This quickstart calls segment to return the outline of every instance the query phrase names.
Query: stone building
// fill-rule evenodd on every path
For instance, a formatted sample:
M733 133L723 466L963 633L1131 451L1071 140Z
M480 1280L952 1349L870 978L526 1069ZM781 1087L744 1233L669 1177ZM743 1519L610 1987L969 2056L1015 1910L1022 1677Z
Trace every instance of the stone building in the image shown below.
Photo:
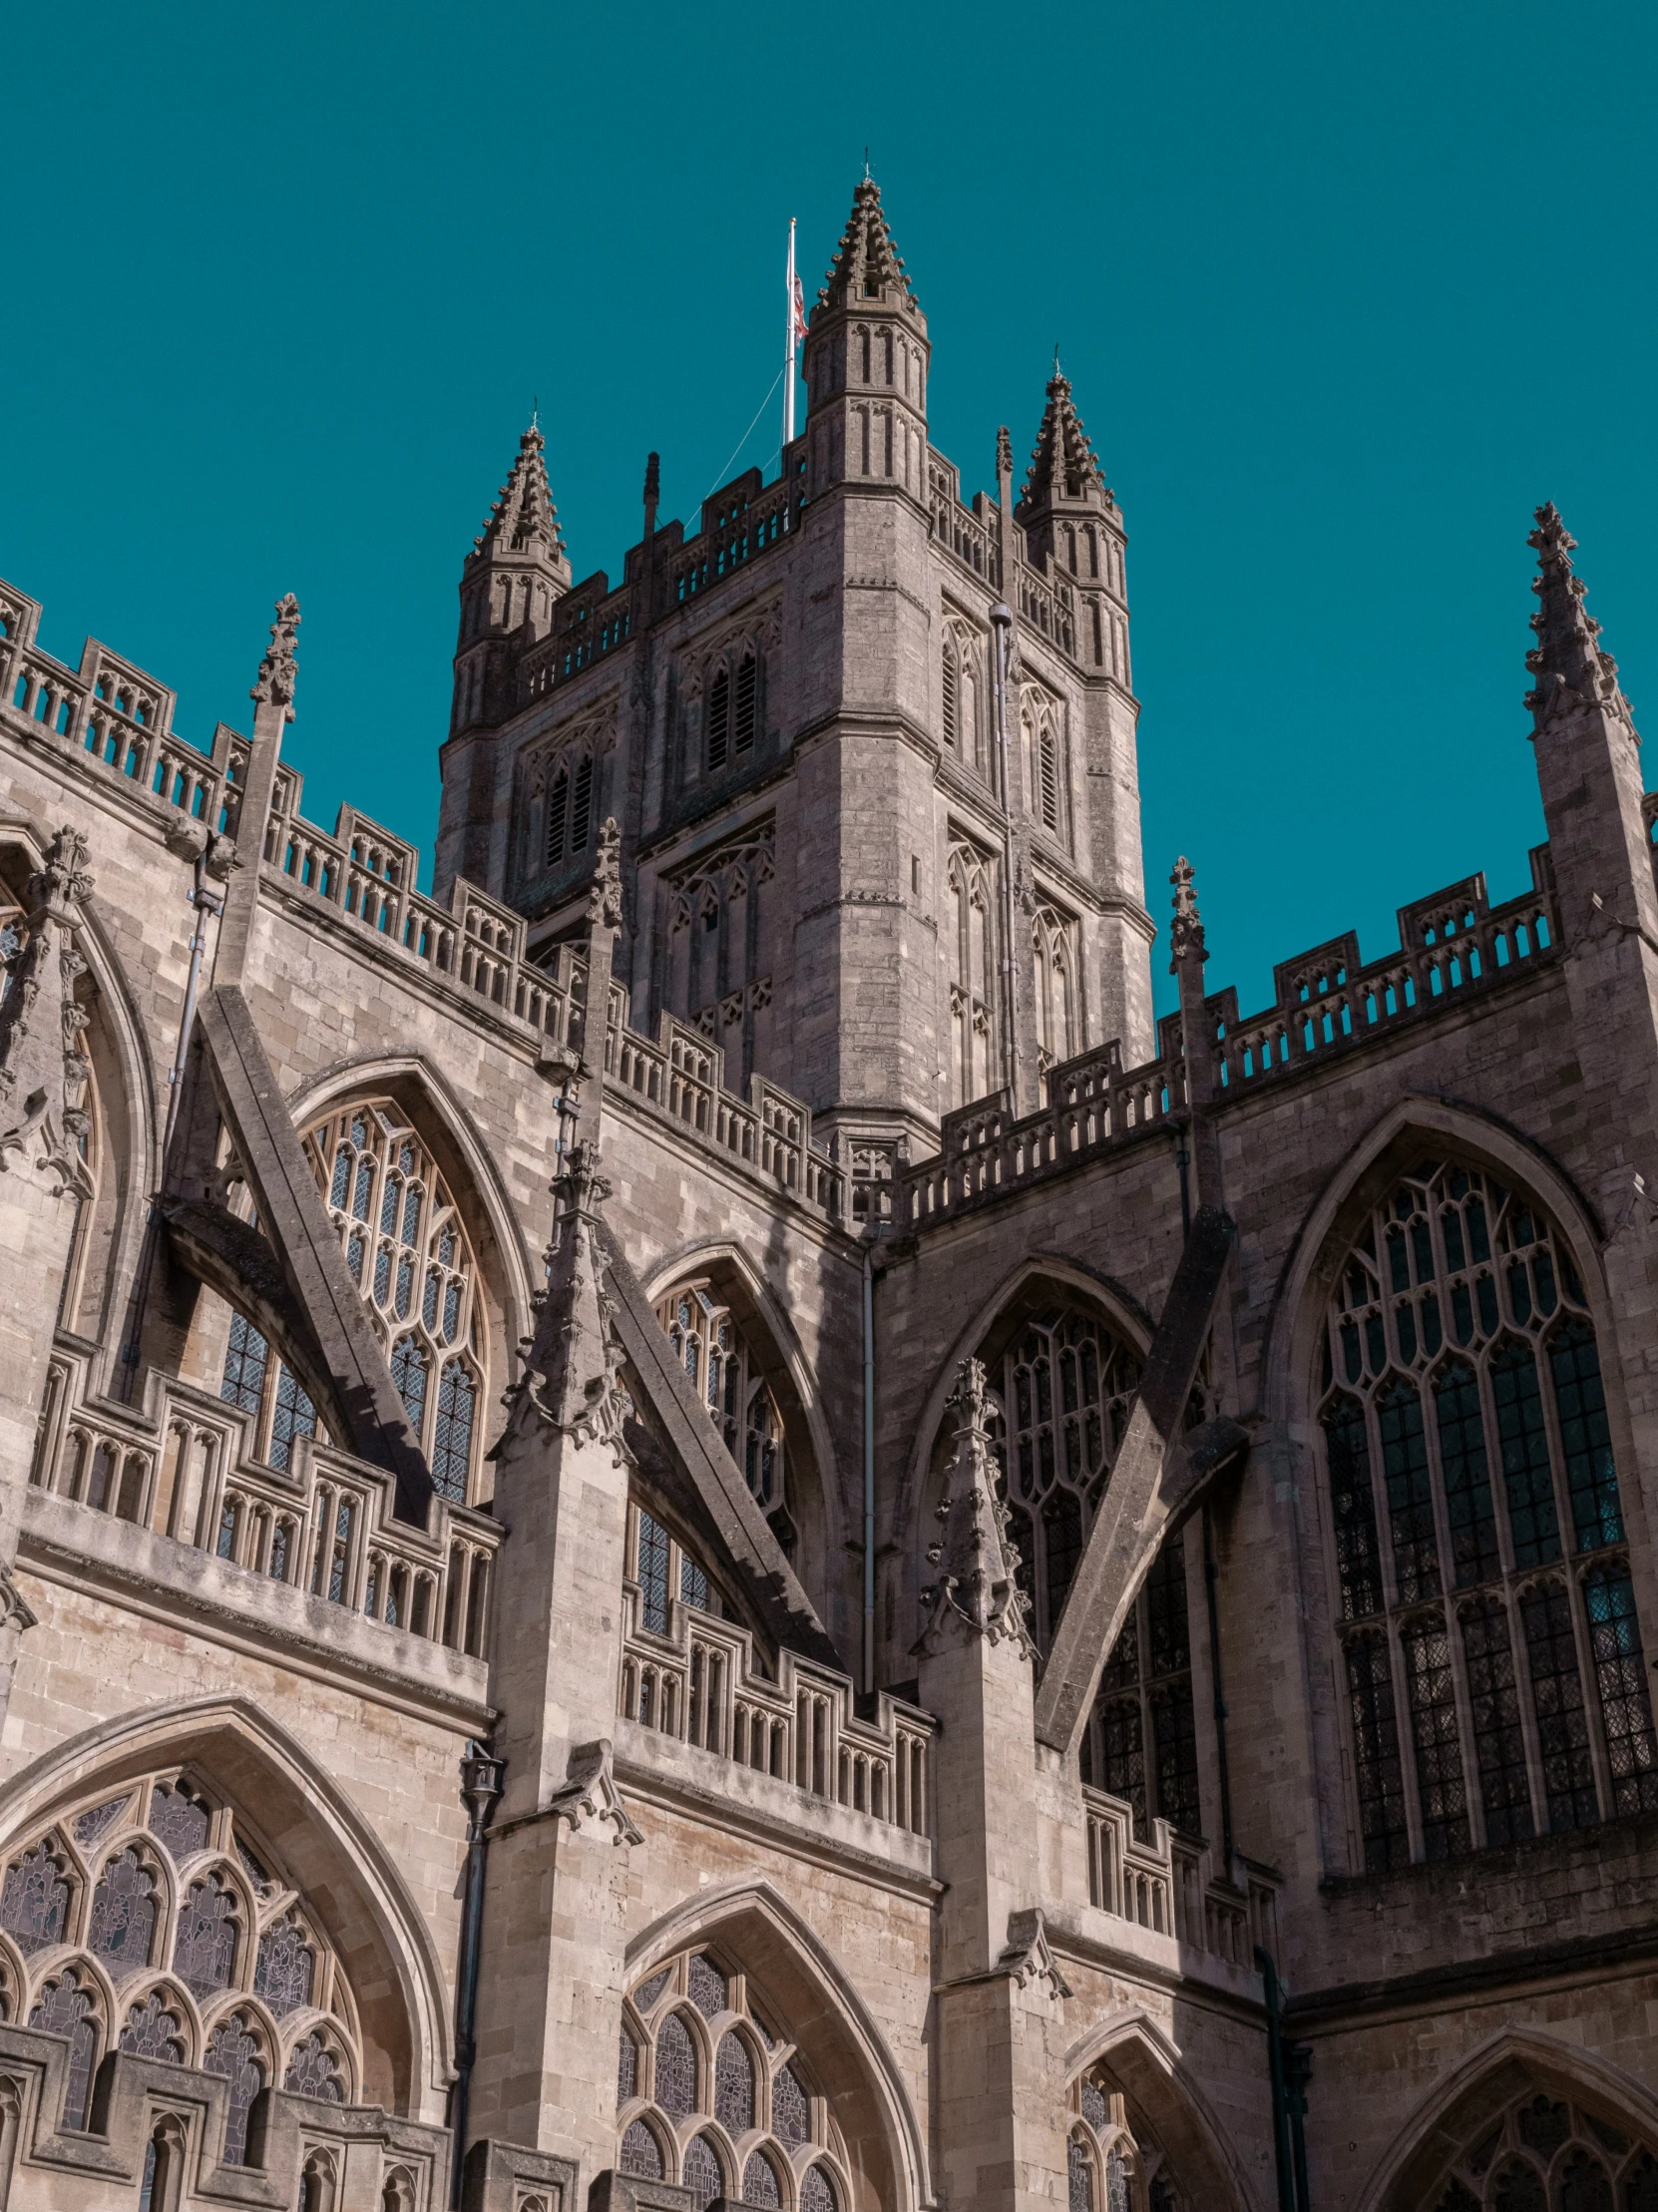
M972 498L927 436L928 326L866 181L809 323L804 435L707 501L693 528L658 521L654 457L622 579L573 580L534 426L465 566L433 896L409 846L351 807L316 828L280 744L294 707L297 607L281 603L243 731L183 742L166 685L94 641L73 669L37 647L38 604L0 585L0 2199L15 2207L529 2212L740 2202L798 2212L1068 2205L1098 2212L1456 2212L1658 2207L1658 1772L1646 1655L1658 1650L1650 1520L1658 1471L1658 893L1634 727L1551 507L1538 511L1531 714L1547 832L1525 896L1492 907L1479 875L1401 908L1399 948L1367 964L1351 934L1283 962L1263 1012L1213 990L1189 868L1161 942L1141 876L1123 520L1056 367L1024 479L1001 433L994 494ZM1153 1021L1153 951L1178 977L1178 1013Z

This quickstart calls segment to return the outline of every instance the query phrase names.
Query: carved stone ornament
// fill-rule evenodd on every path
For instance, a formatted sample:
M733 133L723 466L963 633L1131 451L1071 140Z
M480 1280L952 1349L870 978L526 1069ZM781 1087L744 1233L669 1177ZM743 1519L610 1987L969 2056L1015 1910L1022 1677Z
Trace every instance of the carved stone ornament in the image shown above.
M290 592L275 604L275 620L270 629L270 645L262 661L249 696L256 702L278 704L284 708L283 720L293 720L292 703L296 677L295 643L300 620L299 604Z
M631 1460L622 1432L633 1406L621 1379L622 1348L614 1326L614 1303L602 1285L595 1233L599 1207L611 1189L599 1172L599 1147L589 1140L571 1145L553 1190L562 1203L555 1242L549 1253L549 1285L538 1304L536 1333L524 1344L525 1373L507 1392L508 1426L491 1456L499 1462L514 1459L541 1433L551 1429L578 1444L598 1443L609 1447L622 1463Z
M0 1632L12 1625L20 1632L38 1624L37 1617L23 1598L11 1575L4 1567L0 1565Z
M550 1798L548 1810L577 1834L592 1826L610 1826L614 1845L637 1845L645 1839L630 1817L614 1775L613 1744L608 1738L572 1748L568 1762L566 1783Z
M1173 918L1170 929L1171 973L1176 973L1186 960L1195 960L1200 964L1208 961L1205 939L1195 895L1193 872L1185 856L1180 855L1168 880L1173 888Z
M997 474L999 479L1011 478L1013 471L1013 458L1010 432L1008 426L1000 426L997 435Z
M921 1592L925 1625L912 1653L937 1651L947 1626L979 1635L994 1643L1008 1638L1023 1658L1035 1656L1027 1622L1030 1602L1015 1580L1020 1554L1008 1537L1009 1511L997 1495L997 1467L989 1431L992 1400L982 1362L964 1360L949 1407L957 1424L946 1497L938 1512L945 1532L927 1552L936 1579Z
M621 839L619 826L614 816L608 817L600 833L595 871L590 888L585 916L591 928L617 930L622 926L622 913L620 856Z
M55 1179L55 1196L69 1189L88 1196L93 1186L82 1152L91 1127L86 1102L91 1070L82 1039L91 1017L73 998L73 986L87 966L72 941L82 902L93 893L93 877L86 871L87 839L67 824L47 846L43 868L29 879L25 945L11 962L9 984L0 1006L0 1172L19 1158L36 1163Z
M1008 1942L998 1961L998 1971L1011 1977L1018 1989L1042 1988L1055 2000L1064 2000L1072 1994L1048 1944L1043 1913L1038 1907L1009 1914Z
M1619 686L1616 662L1598 643L1601 625L1587 614L1584 604L1586 585L1574 574L1570 556L1576 545L1551 501L1535 511L1535 525L1526 542L1537 552L1539 573L1531 585L1540 605L1530 624L1539 642L1526 656L1526 666L1536 680L1524 699L1538 733L1558 722L1598 706L1623 724L1632 742L1639 743L1629 702Z
M1643 1176L1632 1165L1624 1164L1607 1172L1601 1179L1601 1212L1606 1225L1606 1242L1609 1247L1631 1236L1643 1240L1658 1222L1658 1199L1650 1192Z

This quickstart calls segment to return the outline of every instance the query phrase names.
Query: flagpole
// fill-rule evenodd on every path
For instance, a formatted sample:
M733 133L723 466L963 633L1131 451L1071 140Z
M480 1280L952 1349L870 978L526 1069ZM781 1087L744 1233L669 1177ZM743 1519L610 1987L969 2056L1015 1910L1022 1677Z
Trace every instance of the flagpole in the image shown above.
M785 447L794 440L795 432L796 340L795 220L790 218L786 277L786 316L787 338L783 440Z

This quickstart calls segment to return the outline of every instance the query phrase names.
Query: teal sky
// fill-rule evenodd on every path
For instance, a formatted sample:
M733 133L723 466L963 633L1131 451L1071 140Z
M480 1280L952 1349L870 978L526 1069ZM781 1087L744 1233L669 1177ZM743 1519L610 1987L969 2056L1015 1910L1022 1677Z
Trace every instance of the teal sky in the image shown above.
M459 570L538 396L555 494L578 578L620 562L638 531L643 454L661 451L664 518L778 447L779 400L727 465L776 370L785 222L797 216L808 302L843 224L866 147L934 341L930 432L973 489L992 481L997 424L1028 453L1055 340L1127 523L1150 906L1161 922L1175 852L1194 861L1216 988L1235 981L1247 1012L1268 1001L1272 963L1355 925L1367 960L1395 945L1394 908L1482 866L1495 899L1521 889L1540 823L1523 708L1531 507L1557 500L1636 711L1658 724L1654 212L1658 15L1637 5L1204 5L827 10L328 5L112 7L13 10L1 165L13 306L0 372L0 572L46 604L42 643L72 661L89 630L178 688L182 732L204 741L219 716L247 727L247 693L278 592L301 597L299 715L288 741L319 823L346 797L431 853Z

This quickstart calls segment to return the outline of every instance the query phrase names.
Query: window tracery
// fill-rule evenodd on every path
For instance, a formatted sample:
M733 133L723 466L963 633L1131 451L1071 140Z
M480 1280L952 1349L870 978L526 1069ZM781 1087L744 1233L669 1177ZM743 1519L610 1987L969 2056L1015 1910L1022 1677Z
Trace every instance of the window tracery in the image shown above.
M757 1504L769 1517L788 1509L787 1457L782 1420L777 1402L729 1308L708 1277L681 1284L657 1302L657 1315L686 1377L717 1428Z
M1399 1177L1350 1245L1325 1319L1320 1412L1335 1587L1362 1864L1377 1870L1658 1807L1658 1758L1595 1335L1582 1282L1560 1229L1531 1198L1471 1162L1425 1160Z
M1095 2064L1072 2086L1067 2161L1068 2204L1071 2212L1187 2212L1188 2203L1153 2132L1103 2066Z
M524 873L531 879L556 871L594 848L605 811L606 760L617 740L614 713L602 713L561 731L551 744L531 757L524 772Z
M1068 835L1068 776L1062 706L1058 701L1027 683L1021 699L1021 722L1026 768L1026 793L1028 810L1047 833L1062 842Z
M946 941L951 1041L951 1107L962 1107L996 1090L1003 1079L998 986L1000 925L997 919L998 863L967 838L954 837L949 848L946 877L949 911Z
M1161 1817L1189 1835L1202 1835L1202 1826L1183 1531L1176 1531L1162 1546L1109 1656L1080 1750L1082 1779L1131 1804L1136 1832L1146 1838L1152 1818Z
M636 1583L639 1592L638 1625L657 1635L667 1634L670 1604L676 1600L721 1617L725 1608L701 1561L643 1507L630 1507L626 1556L631 1571L627 1578ZM636 1717L652 1725L656 1717L646 1708L646 1691L641 1683L641 1705Z
M1493 2124L1483 2118L1472 2141L1459 2152L1421 2201L1421 2212L1599 2212L1626 2207L1628 2212L1651 2212L1658 2203L1658 2156L1636 2128L1615 2122L1575 2097L1532 2088L1513 2100Z
M1077 953L1077 922L1050 904L1039 905L1033 918L1033 945L1035 957L1038 1067L1041 1074L1080 1051L1078 989L1080 966Z
M332 1949L260 1840L246 1836L242 1815L176 1770L137 1779L117 1795L98 1790L12 1854L0 1883L0 1982L17 1982L10 2015L71 2038L72 2059L63 2125L82 2128L98 2056L111 2045L152 2060L224 2072L231 2081L232 2139L240 2147L253 2097L276 2078L290 2091L347 2103L359 2070L353 1997ZM115 2010L107 2018L100 1991L113 1988Z
M983 775L986 767L983 713L983 676L985 646L982 634L964 621L947 615L943 628L940 672L941 728L944 743L964 765Z
M1056 1302L1033 1314L1014 1331L997 1365L1002 1395L999 1435L1011 1516L1010 1533L1021 1554L1020 1577L1032 1601L1033 1629L1042 1650L1047 1648L1124 1433L1142 1362L1132 1346L1095 1315Z
M627 2176L674 2181L687 2188L699 2207L724 2194L759 2206L787 2203L784 2176L792 2183L796 2205L822 2212L848 2212L846 2148L826 2100L807 2093L795 2044L772 2033L752 2009L745 1976L700 1950L681 1955L634 1989L624 2004L619 2083L619 2169Z
M658 976L661 1006L725 1052L727 1086L739 1090L755 1070L767 1066L771 1036L771 902L775 895L774 826L769 819L708 855L663 875L660 888L662 931Z
M305 1147L345 1253L347 1270L367 1305L414 1434L440 1496L464 1505L470 1496L480 1440L477 1416L485 1385L482 1316L477 1312L475 1256L460 1213L434 1160L393 1099L383 1098L356 1103L327 1116L305 1133ZM313 1405L292 1373L243 1315L232 1314L219 1397L253 1416L253 1451L274 1468L287 1469L296 1438L322 1434ZM233 1543L233 1525L222 1548L227 1553Z

